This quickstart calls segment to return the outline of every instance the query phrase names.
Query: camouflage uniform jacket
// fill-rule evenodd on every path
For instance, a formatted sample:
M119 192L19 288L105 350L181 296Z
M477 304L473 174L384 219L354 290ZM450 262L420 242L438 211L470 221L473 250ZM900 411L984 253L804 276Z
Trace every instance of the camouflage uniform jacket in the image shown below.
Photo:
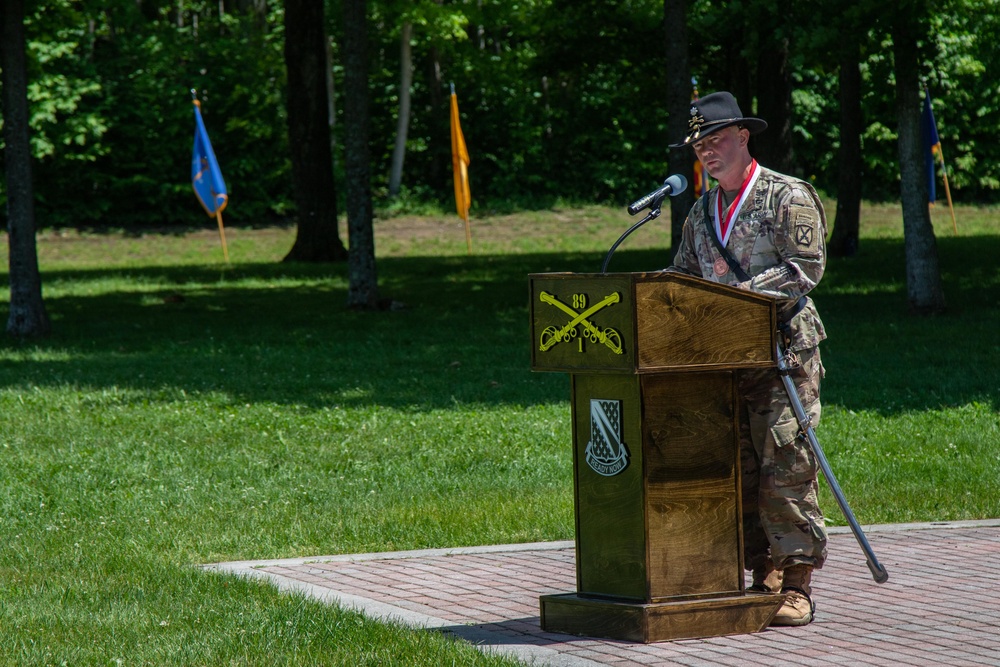
M668 269L739 287L777 298L778 322L785 322L799 299L809 293L821 279L825 266L826 217L821 201L811 184L759 166L759 175L734 221L726 248L750 279L743 283L724 263L709 234L715 234L711 214L719 189L717 185L696 202L685 221L679 247L672 266ZM806 305L788 321L792 349L797 351L816 347L827 335L812 299L806 297Z

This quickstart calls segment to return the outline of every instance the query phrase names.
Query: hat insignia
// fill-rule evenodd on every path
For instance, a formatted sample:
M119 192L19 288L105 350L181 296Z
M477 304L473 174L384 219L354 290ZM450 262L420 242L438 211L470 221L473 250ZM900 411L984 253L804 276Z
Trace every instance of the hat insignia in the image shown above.
M689 133L693 133L696 137L700 130L702 125L705 121L704 117L700 113L696 106L691 106L691 117L689 121Z

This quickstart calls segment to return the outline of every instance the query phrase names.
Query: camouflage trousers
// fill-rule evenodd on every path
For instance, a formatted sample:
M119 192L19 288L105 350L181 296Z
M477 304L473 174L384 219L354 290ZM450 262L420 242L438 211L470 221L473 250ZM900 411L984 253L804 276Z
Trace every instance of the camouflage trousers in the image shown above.
M790 401L780 377L772 370L741 373L738 381L741 398L740 413L740 433L745 567L749 570L762 566L769 556L778 570L796 564L809 564L819 569L825 561L827 537L822 514L818 506L817 485L818 462L808 442L802 437ZM824 372L818 348L797 352L800 364L791 375L801 401L814 426L818 425L821 412L819 396L820 382Z

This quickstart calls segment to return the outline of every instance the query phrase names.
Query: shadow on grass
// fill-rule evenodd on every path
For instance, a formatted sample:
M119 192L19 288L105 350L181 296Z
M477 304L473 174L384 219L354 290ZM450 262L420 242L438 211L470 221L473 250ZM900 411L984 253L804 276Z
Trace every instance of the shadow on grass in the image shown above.
M148 400L174 400L185 393L216 393L234 403L267 401L315 407L375 405L414 410L443 409L456 404L525 405L568 401L569 389L565 374L530 373L527 273L557 271L598 272L604 257L585 254L539 254L502 256L385 258L378 262L380 293L402 305L402 309L360 313L346 308L346 265L256 264L224 270L186 267L47 272L47 284L116 281L137 287L46 299L55 334L47 340L29 343L31 353L16 353L23 345L6 339L0 369L0 386L67 386L90 390L133 390ZM826 277L814 294L831 337L821 346L828 371L823 400L851 410L871 410L886 414L979 402L1000 408L1000 277L992 262L1000 253L999 237L942 238L938 241L949 313L922 319L907 314L903 245L900 240L865 240L857 258L830 260ZM639 271L664 267L666 251L621 249L612 259L609 271Z

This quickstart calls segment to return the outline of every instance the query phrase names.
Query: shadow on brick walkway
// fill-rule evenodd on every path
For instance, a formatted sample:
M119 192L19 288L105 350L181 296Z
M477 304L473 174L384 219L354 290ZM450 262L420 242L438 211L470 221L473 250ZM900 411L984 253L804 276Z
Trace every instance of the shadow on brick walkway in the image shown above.
M771 628L759 633L716 638L644 644L544 633L539 626L539 595L576 591L573 542L528 544L212 564L205 569L263 578L283 590L299 591L326 602L355 608L370 617L446 632L474 643L484 650L510 654L532 664L559 667L739 666L828 665L952 667L1000 665L1000 520L875 526L864 528L870 544L891 578L881 586L873 581L859 547L849 529L831 529L828 564L814 575L815 622L802 628Z

